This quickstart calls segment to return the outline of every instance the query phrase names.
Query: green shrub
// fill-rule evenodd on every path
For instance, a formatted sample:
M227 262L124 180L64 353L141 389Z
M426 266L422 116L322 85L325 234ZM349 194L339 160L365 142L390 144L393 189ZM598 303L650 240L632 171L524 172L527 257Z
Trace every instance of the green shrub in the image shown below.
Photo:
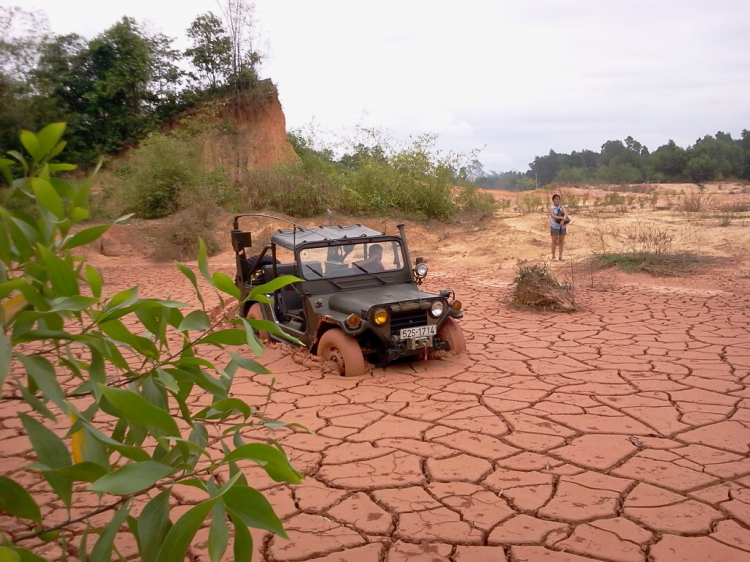
M462 211L479 214L483 217L492 216L496 210L500 207L495 200L492 194L482 191L475 187L466 187L459 195L456 199L456 204L460 207ZM508 205L511 202L507 201Z
M311 170L304 166L292 166L290 167L249 170L245 173L241 194L241 209L246 211L268 209L296 217L306 218L322 214L328 208L337 207L336 202L339 198L340 188L336 179L319 171Z
M211 275L202 243L198 255L198 271L177 264L201 308L161 298L139 298L137 286L112 294L98 270L70 250L97 241L111 225L77 228L88 216L90 180L76 186L54 174L75 167L51 161L63 148L64 123L52 123L37 134L25 130L20 137L31 157L19 155L27 175L13 182L9 159L0 158L0 171L11 185L12 197L27 198L36 206L38 220L0 206L0 404L29 445L29 464L0 479L0 506L3 512L2 560L44 560L28 549L34 548L51 560L65 560L72 548L77 554L91 550L90 561L122 558L115 545L132 544L139 560L183 560L205 519L212 517L208 543L212 559L221 560L227 549L231 523L237 559L249 560L253 548L249 526L287 538L283 525L264 496L250 486L255 475L244 470L256 465L278 483L299 484L303 475L293 468L280 443L245 443L243 437L261 437L257 430L285 425L265 418L265 412L232 395L232 384L241 370L266 375L270 371L246 355L261 356L263 349L253 332L261 327L285 338L280 329L247 318L230 320L232 327L221 326L240 304L241 293L230 277L220 271ZM182 486L190 486L198 500L186 510L174 509ZM201 291L208 287L222 303L213 318L209 315ZM276 285L256 287L246 300L276 290ZM66 507L67 517L47 508L54 502L56 508ZM29 494L28 482L40 481ZM136 497L149 502L141 510Z
M539 195L533 194L526 194L519 198L517 204L520 211L525 214L536 212L543 208L543 203L542 199Z
M206 171L201 164L200 140L179 135L152 134L129 154L126 161L121 163L106 186L106 206L112 215L118 215L124 212L134 212L138 217L150 219L167 216L184 207L183 199L188 198L194 193L219 204L226 204L236 198L234 190L227 182L225 173L220 169Z

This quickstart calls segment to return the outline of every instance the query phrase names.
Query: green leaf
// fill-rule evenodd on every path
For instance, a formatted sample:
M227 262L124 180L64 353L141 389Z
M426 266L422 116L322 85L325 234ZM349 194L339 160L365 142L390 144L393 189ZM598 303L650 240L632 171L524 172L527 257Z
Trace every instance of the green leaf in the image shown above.
M20 139L22 144L28 153L32 156L35 161L38 161L42 159L44 155L40 150L39 142L35 134L30 131L25 130L21 130L20 135Z
M32 552L26 549L22 548L12 547L8 547L13 551L20 556L20 562L47 562L46 560L38 556Z
M40 244L36 245L42 257L43 263L47 270L47 274L53 289L59 296L71 296L80 294L76 275L72 267L62 259Z
M194 272L188 267L180 263L176 263L176 266L180 272L188 278L192 284L196 293L196 295L199 300L205 309L205 304L199 289L196 276Z
M130 390L118 389L98 384L99 388L110 403L128 420L139 424L164 430L169 435L180 436L179 430L173 417L166 411L153 405L141 396Z
M147 461L138 463L126 464L117 470L98 479L89 486L89 490L99 492L118 495L128 495L150 487L160 480L174 473L177 469L154 461Z
M53 365L46 358L39 356L26 356L16 352L16 356L22 364L26 371L33 379L46 398L53 401L61 410L66 411L67 408L65 396L57 380Z
M5 378L6 378L10 370L10 366L12 357L12 348L10 339L6 336L2 330L0 330L0 390L2 390Z
M78 232L68 239L63 246L62 249L70 249L88 244L98 239L109 229L111 225L101 225L82 230Z
M153 341L147 338L133 335L120 320L114 319L99 324L99 328L108 336L114 340L128 345L143 355L152 359L157 359L159 354Z
M42 520L40 510L33 498L25 488L8 477L0 476L0 512L4 512L13 516L32 520L41 525Z
M39 400L35 397L16 379L15 380L16 386L22 397L24 402L31 406L35 411L51 421L56 421L55 415Z
M9 547L4 546L0 546L0 562L21 562L21 556L13 549Z
M220 562L227 548L229 536L229 532L226 513L223 502L219 499L213 508L212 521L209 532L208 545L209 555L212 562Z
M248 320L244 318L240 318L244 326L245 331L246 341L249 347L253 353L258 357L262 355L264 348L258 340L253 329L252 324ZM238 365L239 365L239 361L235 361Z
M61 141L53 148L48 157L48 159L52 159L59 155L63 150L67 144L67 141Z
M77 169L76 165L64 163L50 163L49 166L49 172L52 174L63 171L71 171Z
M190 330L201 331L208 330L211 324L209 316L203 310L196 310L189 313L182 321L178 329L181 332Z
M245 330L231 328L214 332L201 339L199 343L209 343L217 345L243 345L247 342Z
M185 356L171 363L174 365L183 367L200 366L212 369L216 368L213 363L202 358L195 357Z
M132 460L139 461L146 461L150 459L148 453L142 449L137 447L126 445L121 442L107 436L89 424L85 422L86 427L91 433L93 437L105 445L120 453L124 456Z
M217 500L211 499L197 505L188 511L177 521L169 532L160 550L158 558L158 562L183 562L187 551L195 535L208 514L210 512Z
M72 296L70 297L59 297L50 301L50 308L48 312L73 311L75 312L82 311L98 303L99 298L80 296Z
M250 487L236 485L226 492L223 497L226 507L235 513L247 526L272 532L286 539L289 538L283 528L282 524L267 499L258 491Z
M66 123L62 122L52 123L46 126L37 134L38 148L42 156L46 156L55 148L62 137L66 127Z
M98 270L90 265L86 265L86 276L93 295L94 297L99 298L101 295L103 283L102 278Z
M42 208L51 213L58 219L62 219L65 214L62 200L57 192L48 181L38 178L30 178L30 184L35 196L37 202Z
M110 562L113 548L114 540L118 532L120 527L126 521L130 507L130 503L128 500L116 513L107 525L94 546L88 562Z
M242 414L244 419L247 419L252 413L250 406L243 401L237 398L227 398L218 400L208 407L195 414L194 418L204 419L221 418L236 412Z
M250 293L247 300L253 300L254 297L258 295L263 295L272 293L285 286L302 281L298 277L287 275L282 275L267 283L254 288Z
M275 447L266 444L258 443L251 443L239 447L227 454L224 460L228 462L240 460L251 460L263 467L272 479L278 482L287 482L295 484L301 483L301 474L292 467L288 459L284 453Z
M86 526L82 535L80 543L78 550L80 562L88 562L88 537L90 532L91 526L90 521L86 521ZM130 518L130 516L127 517Z
M87 461L70 466L51 470L50 472L61 475L73 481L94 482L107 474L107 470L98 464L96 463Z
M247 526L240 516L230 511L230 516L235 530L234 535L234 541L233 552L235 561L248 561L252 560L253 548L253 543L252 536Z
M167 489L156 496L146 505L138 519L138 524L140 540L140 553L142 562L152 562L156 560L160 547L163 543L170 528L171 524L169 517L169 500L171 496L171 489Z
M245 357L233 352L230 352L230 355L238 367L258 374L271 374L271 371L256 361L252 359Z
M64 443L57 435L36 420L25 414L21 413L19 417L35 451L39 462L52 468L63 468L72 464L70 454ZM72 482L62 475L50 473L44 473L44 477L66 506L70 507L72 488Z
M175 378L169 373L160 368L156 368L158 380L162 383L164 387L176 394L180 392L179 386Z
M22 154L15 150L11 150L6 153L11 156L17 160L22 166L26 174L29 172L29 166L26 160Z
M232 296L238 300L240 299L240 291L231 278L226 274L222 272L215 272L213 275L212 280L215 287L219 290Z
M138 286L125 290L121 291L115 294L106 305L104 309L107 312L113 311L134 304L138 299Z
M202 275L207 282L213 287L213 281L210 275L208 267L207 254L205 242L202 238L199 238L199 246L198 261L199 269Z

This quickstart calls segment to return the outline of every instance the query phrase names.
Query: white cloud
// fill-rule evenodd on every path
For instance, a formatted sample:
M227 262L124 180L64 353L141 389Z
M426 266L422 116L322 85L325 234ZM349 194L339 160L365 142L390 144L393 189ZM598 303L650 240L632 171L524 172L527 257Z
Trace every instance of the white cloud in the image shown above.
M746 0L679 0L606 2L597 0L464 0L380 0L366 3L347 0L257 0L257 12L271 55L262 72L277 81L289 127L299 127L313 119L329 130L352 129L366 111L369 121L404 138L427 131L441 134L440 146L464 152L487 146L480 158L488 169L525 168L535 155L598 147L607 140L631 135L653 149L671 138L685 146L699 137L722 129L736 135L750 124L750 16ZM53 30L61 33L75 31L91 37L125 14L150 21L171 36L181 35L196 15L219 7L213 0L168 1L132 0L125 5L77 0L24 0L48 12Z

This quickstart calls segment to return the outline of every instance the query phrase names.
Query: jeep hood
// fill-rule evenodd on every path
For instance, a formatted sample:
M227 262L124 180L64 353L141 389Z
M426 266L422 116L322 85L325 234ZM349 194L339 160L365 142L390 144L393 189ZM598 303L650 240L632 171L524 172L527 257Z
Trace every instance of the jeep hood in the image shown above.
M424 292L418 289L415 285L407 284L385 285L381 287L369 287L365 289L345 290L330 297L328 304L331 310L347 314L353 313L363 315L374 306L438 298L437 294Z

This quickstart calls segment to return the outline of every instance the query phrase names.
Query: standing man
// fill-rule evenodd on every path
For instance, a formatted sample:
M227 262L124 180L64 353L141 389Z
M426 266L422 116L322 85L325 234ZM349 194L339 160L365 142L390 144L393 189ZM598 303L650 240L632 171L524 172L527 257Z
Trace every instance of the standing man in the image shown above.
M550 220L551 243L552 261L555 261L555 252L556 246L559 246L559 261L563 261L563 253L564 241L566 233L566 226L569 221L561 205L561 196L555 193L552 198L552 205L549 210Z

